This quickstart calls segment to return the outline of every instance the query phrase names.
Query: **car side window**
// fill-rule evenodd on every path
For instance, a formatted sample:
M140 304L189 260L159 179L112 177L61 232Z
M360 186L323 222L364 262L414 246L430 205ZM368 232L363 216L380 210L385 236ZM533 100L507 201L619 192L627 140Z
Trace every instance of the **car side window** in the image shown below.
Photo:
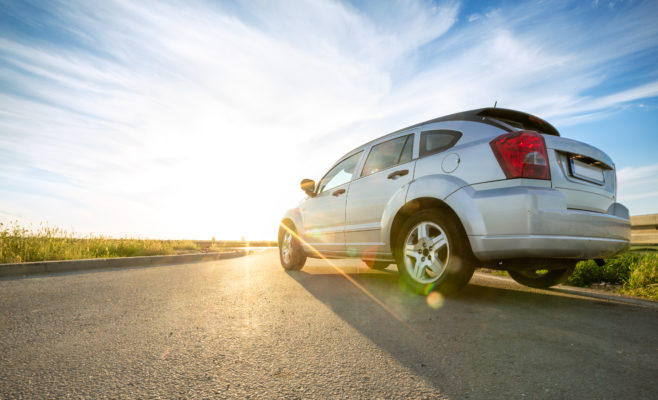
M455 145L462 135L462 133L454 130L432 130L421 132L419 157L421 157L444 151Z
M321 193L351 181L355 168L363 152L361 151L345 159L330 170L321 180L319 184L317 193Z
M411 160L413 144L413 135L407 135L390 140L373 146L364 165L361 176L367 176L394 166Z
M402 164L411 161L412 157L413 147L413 135L408 135L407 138L405 145L400 156L399 164Z

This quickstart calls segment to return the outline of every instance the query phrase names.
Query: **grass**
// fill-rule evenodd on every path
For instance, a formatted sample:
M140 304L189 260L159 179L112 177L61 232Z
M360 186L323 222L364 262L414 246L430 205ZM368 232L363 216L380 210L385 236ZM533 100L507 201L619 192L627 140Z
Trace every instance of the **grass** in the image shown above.
M564 284L570 286L587 287L595 285L606 284L619 288L619 293L647 298L658 301L658 257L657 246L633 246L630 251L606 260L606 265L599 267L593 260L583 261L578 263L573 273ZM485 271L493 274L509 276L508 271L484 269Z
M650 298L658 301L658 254L652 254L650 255L646 255L631 267L629 276L622 288L622 293Z
M195 252L203 252L226 251L226 247L244 247L246 243L241 241L223 241L157 240L130 238L122 238L118 239L91 235L83 237L56 227L51 227L43 224L37 229L28 229L13 222L8 224L0 223L0 263L11 263L56 260L67 260L93 258L105 258L139 256L168 255ZM270 246L272 242L251 243L251 246Z
M619 256L606 260L606 264L600 267L590 260L578 263L572 275L564 284L575 286L588 286L593 284L604 283L621 286L620 293L644 297L658 301L658 254L650 252L629 251Z
M275 246L276 242L264 241L255 242L233 241L152 240L148 239L122 238L118 239L91 235L84 237L79 237L60 228L41 225L37 230L27 229L14 222L9 224L0 223L0 263L8 263L59 260L181 254L182 253L224 251L229 247L252 247ZM603 283L621 286L620 293L644 297L658 301L658 253L655 246L638 246L619 256L606 260L606 265L599 267L591 260L578 263L572 275L564 284L573 286L587 286ZM494 271L494 273L507 275L505 271Z

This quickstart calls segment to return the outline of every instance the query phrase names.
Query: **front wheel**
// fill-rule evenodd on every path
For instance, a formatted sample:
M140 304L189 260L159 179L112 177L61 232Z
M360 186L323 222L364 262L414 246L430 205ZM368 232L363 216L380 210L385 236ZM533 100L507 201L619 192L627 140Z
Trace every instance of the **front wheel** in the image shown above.
M300 270L305 264L307 258L299 241L296 237L296 234L290 226L286 225L285 227L281 226L279 234L279 252L281 265L287 270Z
M529 287L541 289L545 289L563 282L567 280L572 273L575 266L569 266L562 269L543 270L541 269L530 269L518 271L508 271L509 274L516 282Z
M446 295L456 292L468 283L474 271L469 255L469 248L455 221L446 213L439 210L424 210L410 217L405 223L401 230L397 241L396 252L396 260L401 277L408 288L414 292L427 295L431 291L436 290Z

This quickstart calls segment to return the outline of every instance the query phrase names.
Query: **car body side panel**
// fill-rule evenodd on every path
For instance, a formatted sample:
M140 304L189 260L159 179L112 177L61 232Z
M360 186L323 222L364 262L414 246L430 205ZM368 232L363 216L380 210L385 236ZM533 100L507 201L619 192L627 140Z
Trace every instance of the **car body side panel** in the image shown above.
M425 176L444 175L447 177L452 177L462 182L462 186L484 182L501 180L506 178L492 151L489 144L489 137L466 145L462 145L458 144L444 152L421 158L417 162L414 178L419 179ZM455 170L446 169L446 162L455 157L459 160Z
M480 189L477 185L469 186L455 192L445 199L446 204L452 208L460 219L468 236L483 235L490 235L519 233L528 231L527 220L524 216L533 210L540 209L566 209L564 198L556 191L548 187L537 187L530 190L520 182L514 186L510 186L503 180L498 188L493 184L489 184ZM519 179L514 181L524 181Z
M385 244L385 248L389 253L391 250L390 235L393 222L399 211L408 203L416 199L428 197L441 199L446 197L451 193L465 185L464 181L460 180L453 176L445 174L437 174L433 175L427 175L412 181L406 186L397 191L387 204L381 220L381 241Z
M413 175L415 161L407 162L362 178L352 183L348 195L346 213L346 249L348 253L353 255L378 253L385 243L380 240L382 215L389 206L391 198L401 191L406 192L406 188ZM386 178L390 173L401 170L408 171L407 175L394 179Z
M301 214L299 208L294 208L287 211L282 219L282 221L287 219L291 221L294 225L296 229L298 234L303 235L303 222Z
M397 190L391 197L386 205L382 216L380 233L381 237L380 240L383 245L380 250L380 253L383 253L392 257L390 238L390 231L394 218L399 211L406 203L409 188L413 182L412 182Z
M315 197L306 199L300 206L303 224L303 237L305 245L309 245L320 252L334 254L339 254L344 252L345 248L345 206L350 183L346 183L319 194Z

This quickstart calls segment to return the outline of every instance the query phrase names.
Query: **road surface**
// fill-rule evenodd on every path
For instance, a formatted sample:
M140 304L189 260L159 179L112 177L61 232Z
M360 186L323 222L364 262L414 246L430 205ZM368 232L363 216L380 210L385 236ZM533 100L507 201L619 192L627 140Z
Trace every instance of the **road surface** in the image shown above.
M318 398L581 399L658 399L658 308L655 303L633 304L581 295L565 290L530 290L503 278L478 274L456 298L423 298L400 290L396 271L369 271L358 260L336 261L337 269L325 261L311 260L301 272L287 273L280 267L275 249L243 258L182 265L66 273L0 280L0 398Z

